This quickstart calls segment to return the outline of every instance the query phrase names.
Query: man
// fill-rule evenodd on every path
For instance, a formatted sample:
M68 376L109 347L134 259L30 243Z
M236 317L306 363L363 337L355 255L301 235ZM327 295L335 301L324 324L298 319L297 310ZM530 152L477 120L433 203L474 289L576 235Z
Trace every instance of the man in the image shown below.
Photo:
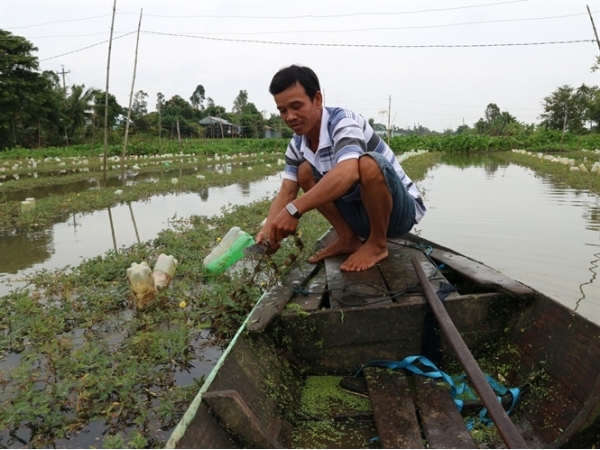
M387 238L404 236L422 218L426 211L416 186L404 172L389 147L360 115L344 109L324 107L318 78L311 68L294 65L282 69L274 76L269 88L283 120L295 132L286 151L284 178L279 192L271 206L265 224L256 237L257 242L267 241L272 250L279 250L282 239L295 232L300 216L316 207L331 224L337 234L337 240L310 258L309 262L316 263L327 257L342 254L351 254L339 267L345 271L361 271L369 269L388 256ZM304 194L298 198L299 188L303 188Z

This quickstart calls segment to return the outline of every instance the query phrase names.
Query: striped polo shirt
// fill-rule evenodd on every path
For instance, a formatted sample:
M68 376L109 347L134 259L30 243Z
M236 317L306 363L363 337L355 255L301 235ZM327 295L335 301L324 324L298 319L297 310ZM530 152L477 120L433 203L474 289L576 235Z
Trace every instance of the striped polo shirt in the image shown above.
M350 159L356 159L366 152L377 152L381 154L388 160L395 170L401 181L415 201L416 222L418 223L424 215L426 210L416 186L403 170L389 146L374 131L367 121L360 115L352 111L339 108L324 107L321 122L318 151L313 153L310 149L306 137L294 134L286 150L284 178L297 182L298 167L303 161L307 161L320 173L324 175L340 162ZM348 201L360 198L360 192L358 188L353 194L343 197Z

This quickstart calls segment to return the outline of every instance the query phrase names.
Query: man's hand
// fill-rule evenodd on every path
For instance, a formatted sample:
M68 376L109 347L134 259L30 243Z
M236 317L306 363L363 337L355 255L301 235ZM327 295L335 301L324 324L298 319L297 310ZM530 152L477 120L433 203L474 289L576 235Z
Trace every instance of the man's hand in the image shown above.
M288 212L286 208L283 208L270 224L269 237L269 243L271 247L277 250L280 248L282 240L288 236L295 233L298 226L299 219L295 218Z

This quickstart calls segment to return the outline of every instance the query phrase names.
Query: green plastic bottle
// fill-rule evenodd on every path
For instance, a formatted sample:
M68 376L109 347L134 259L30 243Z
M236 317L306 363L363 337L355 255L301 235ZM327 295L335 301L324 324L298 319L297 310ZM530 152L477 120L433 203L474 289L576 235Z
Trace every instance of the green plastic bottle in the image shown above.
M255 244L254 238L234 225L223 238L219 244L204 260L205 274L215 276L222 273L244 256L243 250L251 245Z

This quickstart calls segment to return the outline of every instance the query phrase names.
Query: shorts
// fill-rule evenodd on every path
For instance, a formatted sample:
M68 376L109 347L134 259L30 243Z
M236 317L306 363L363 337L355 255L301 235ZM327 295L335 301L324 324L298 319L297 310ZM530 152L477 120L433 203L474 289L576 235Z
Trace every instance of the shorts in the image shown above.
M398 238L409 232L416 223L415 212L415 201L401 181L398 175L388 160L379 153L375 152L367 152L359 157L370 156L378 163L392 197L393 205L386 235L389 238ZM358 181L341 197L333 201L340 212L353 231L361 238L367 238L370 234L370 220L361 198L360 183ZM317 182L323 176L313 167L313 174Z

